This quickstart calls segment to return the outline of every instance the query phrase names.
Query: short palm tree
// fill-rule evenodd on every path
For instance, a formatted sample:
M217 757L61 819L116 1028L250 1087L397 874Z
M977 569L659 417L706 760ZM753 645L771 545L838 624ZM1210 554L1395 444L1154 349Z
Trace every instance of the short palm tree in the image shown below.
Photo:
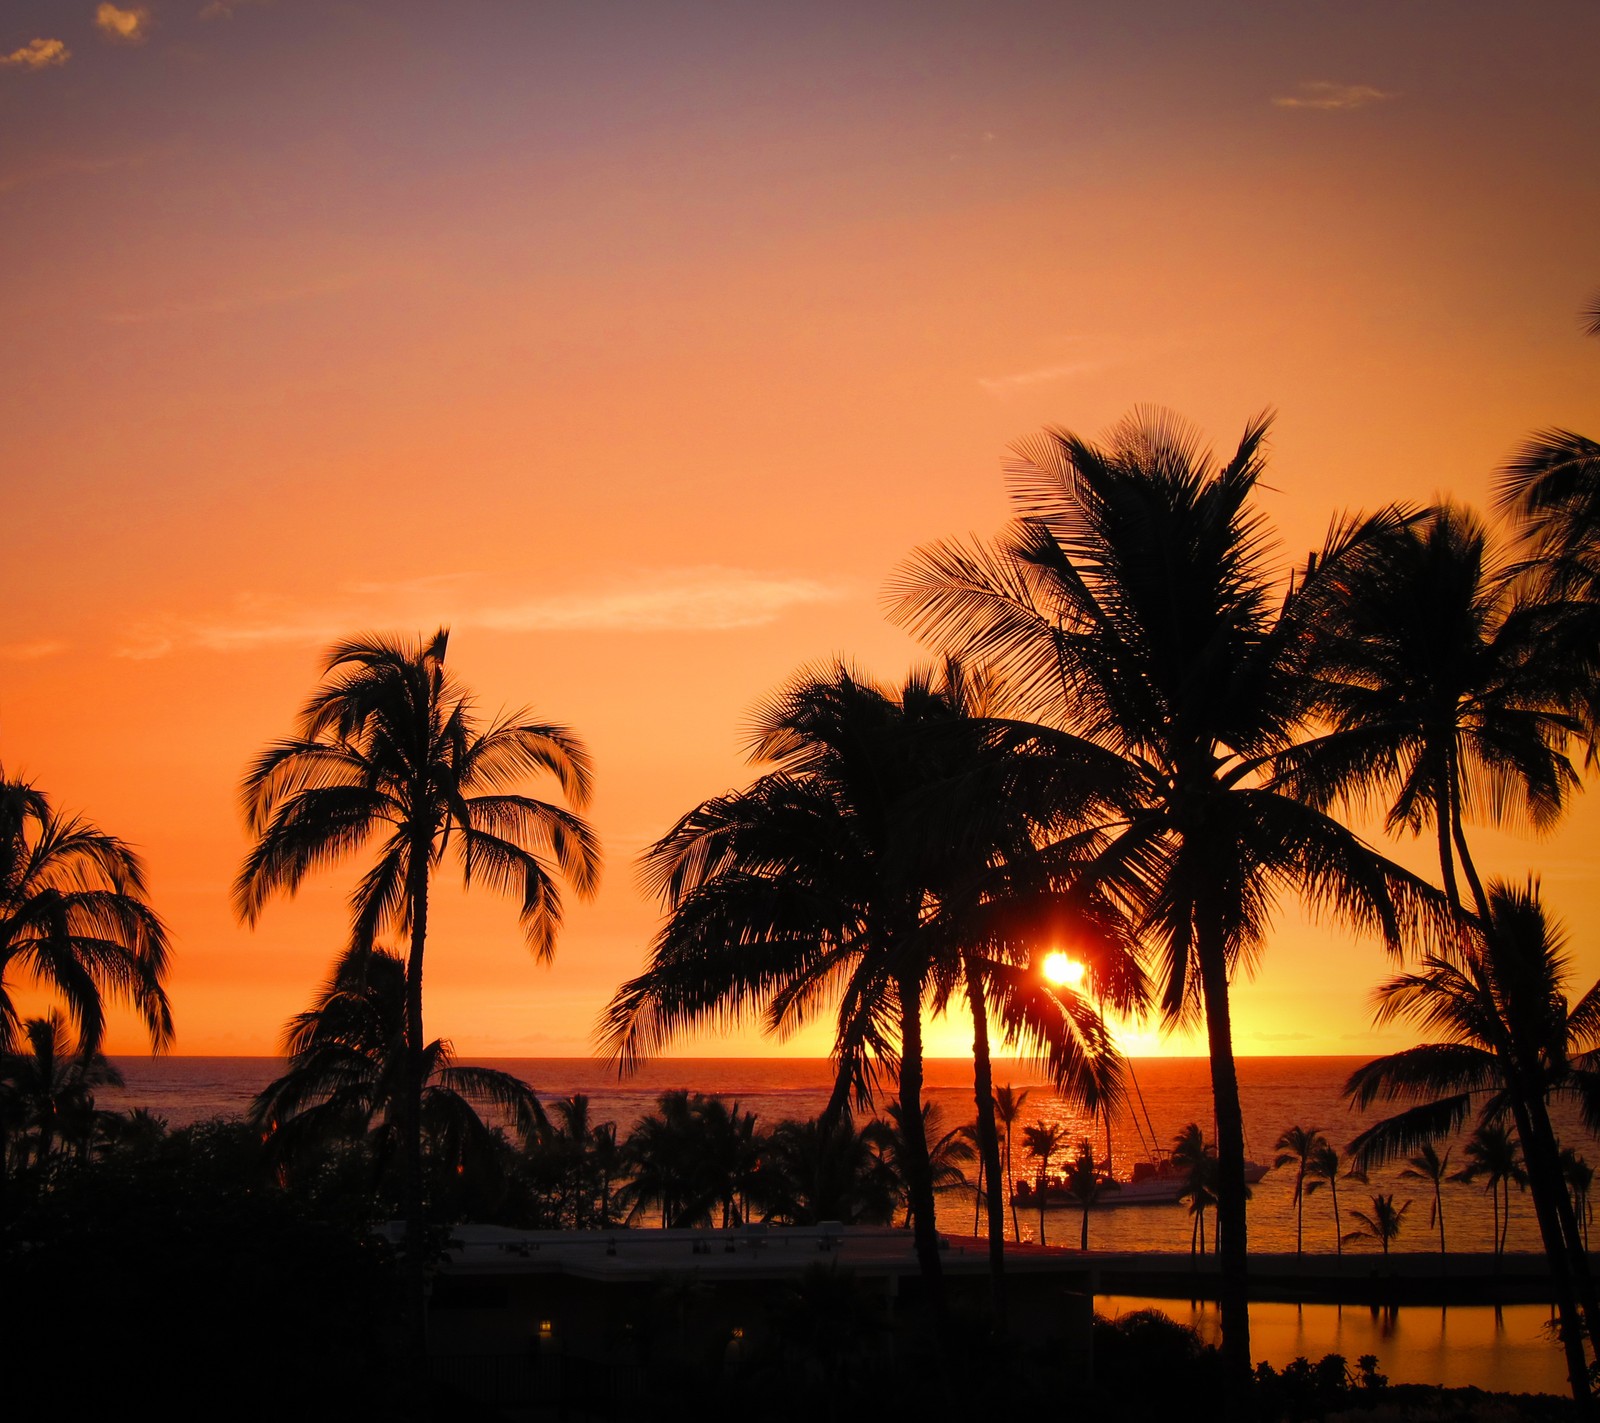
M1350 1213L1359 1223L1361 1228L1345 1235L1344 1243L1352 1243L1367 1239L1377 1241L1384 1255L1388 1255L1391 1242L1397 1238L1401 1230L1404 1217L1412 1204L1409 1200L1396 1208L1392 1195L1374 1194L1371 1198L1371 1212L1355 1208Z
M587 753L571 730L515 714L481 725L468 694L446 669L447 632L442 629L426 642L375 636L338 644L325 655L324 679L306 702L292 736L269 746L245 773L241 796L252 845L233 890L238 915L253 926L271 897L294 894L310 873L371 847L375 857L351 897L351 948L368 954L380 936L393 931L407 939L405 986L405 1078L402 1098L406 1233L415 1331L421 1329L424 1209L422 1099L428 1073L422 988L433 872L453 845L467 887L481 883L520 898L520 922L528 945L542 961L552 957L562 916L561 879L586 898L597 888L600 859L596 837L575 810L523 793L521 787L540 775L551 775L569 802L581 808L590 797L591 777Z
M1437 1223L1441 1259L1447 1253L1442 1193L1442 1183L1452 1178L1449 1173L1450 1151L1448 1147L1441 1158L1432 1142L1423 1144L1419 1151L1409 1157L1407 1167L1400 1172L1402 1178L1426 1181L1433 1190L1428 1224L1430 1229Z
M1089 1249L1089 1211L1105 1194L1119 1189L1118 1182L1107 1177L1101 1167L1095 1160L1091 1143L1085 1138L1080 1141L1077 1154L1072 1158L1065 1175L1065 1186L1068 1195L1080 1205L1082 1214L1080 1238L1080 1250Z
M81 817L57 812L46 794L26 781L9 779L0 767L0 1052L18 1048L21 1019L13 994L19 978L61 999L76 1036L79 1051L97 1053L105 1030L104 1000L132 1007L143 1020L153 1051L164 1051L172 1040L172 1018L165 988L169 952L166 928L149 904L145 873L139 857L124 843Z
M259 1093L250 1108L250 1119L268 1132L267 1151L285 1166L344 1144L360 1143L370 1151L375 1173L380 1175L397 1156L403 1160L403 1129L406 1119L405 962L397 956L376 947L369 951L346 950L312 1007L291 1020L283 1041L288 1070ZM488 1107L523 1137L547 1126L539 1102L528 1085L511 1074L456 1062L449 1042L437 1039L426 1045L424 1087L420 1113L425 1153L436 1169L481 1175L498 1164L492 1128L479 1110Z
M1319 1147L1327 1144L1318 1127L1304 1128L1297 1124L1284 1129L1276 1144L1278 1154L1273 1162L1276 1169L1293 1164L1297 1169L1293 1197L1297 1215L1296 1249L1297 1258L1302 1253L1304 1200L1309 1163Z
M996 666L1036 715L1123 763L1133 795L1103 825L1083 874L1127 906L1142 937L1161 957L1162 1005L1169 1023L1203 1018L1208 1033L1217 1124L1222 1319L1230 1413L1243 1412L1250 1371L1243 1123L1233 1051L1229 981L1264 952L1275 897L1286 888L1401 947L1415 918L1432 907L1430 891L1326 815L1288 794L1275 780L1278 761L1307 734L1314 708L1307 664L1326 585L1394 514L1335 527L1319 557L1286 594L1269 554L1268 532L1250 500L1265 468L1266 418L1251 422L1231 457L1215 463L1188 429L1164 414L1140 413L1099 446L1059 429L1021 447L1012 475L1018 518L994 548L946 543L918 553L895 589L895 617L955 655Z
M1061 1147L1065 1134L1059 1126L1040 1121L1024 1129L1023 1136L1028 1153L1039 1160L1035 1189L1039 1208L1039 1244L1046 1244L1045 1215L1049 1186L1049 1166L1052 1155Z
M1200 1253L1205 1254L1205 1211L1217 1201L1217 1156L1215 1147L1205 1141L1198 1123L1189 1123L1174 1139L1170 1155L1171 1165L1183 1176L1183 1186L1179 1196L1180 1202L1187 1199L1194 1222L1191 1235L1191 1255L1198 1243Z
M1527 1175L1518 1142L1505 1126L1493 1123L1480 1123L1462 1149L1469 1163L1451 1178L1469 1184L1483 1177L1485 1192L1491 1196L1493 1207L1493 1249L1497 1262L1503 1256L1510 1215L1510 1189L1513 1184L1526 1189Z
M997 1121L1004 1129L1004 1182L1005 1196L1009 1200L1015 1241L1020 1244L1020 1230L1017 1218L1015 1198L1015 1185L1012 1164L1012 1140L1015 1124L1029 1095L1028 1088L1015 1089L1008 1083L994 1088L995 1113Z
M53 1012L44 1017L27 1019L22 1027L26 1050L0 1054L0 1088L5 1094L20 1135L13 1141L0 1140L0 1168L4 1167L7 1153L42 1170L48 1166L60 1138L72 1139L74 1122L93 1129L93 1088L124 1085L120 1072L100 1054L73 1051L66 1024L59 1013Z

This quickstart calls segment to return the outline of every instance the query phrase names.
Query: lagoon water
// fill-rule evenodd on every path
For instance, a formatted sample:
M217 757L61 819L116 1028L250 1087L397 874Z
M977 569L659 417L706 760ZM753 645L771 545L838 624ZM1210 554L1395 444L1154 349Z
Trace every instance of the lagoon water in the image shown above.
M1565 1391L1560 1353L1543 1333L1550 1311L1539 1306L1428 1308L1381 1311L1331 1306L1257 1305L1252 1308L1254 1353L1278 1366L1297 1356L1377 1354L1391 1379L1546 1392ZM825 1103L832 1080L825 1059L663 1059L625 1081L594 1059L482 1059L529 1082L545 1102L584 1092L596 1121L614 1120L623 1135L663 1091L681 1087L737 1101L764 1122L814 1116ZM1342 1083L1362 1058L1241 1058L1238 1063L1249 1155L1270 1165L1278 1135L1291 1124L1319 1128L1341 1146L1371 1119L1350 1112L1341 1098ZM128 1086L101 1094L100 1105L115 1110L145 1105L174 1126L244 1113L252 1096L283 1068L277 1058L117 1058ZM1198 1120L1211 1136L1209 1070L1204 1058L1135 1060L1133 1102L1112 1124L1113 1164L1122 1175L1155 1144L1164 1148L1185 1124ZM1189 1251L1192 1224L1184 1206L1099 1208L1090 1215L1090 1245L1094 1249ZM1431 1187L1400 1176L1398 1166L1374 1173L1370 1185L1342 1181L1339 1193L1346 1231L1352 1227L1349 1208L1363 1206L1372 1192L1394 1192L1397 1202L1411 1201L1397 1251L1437 1251L1438 1230L1429 1226ZM1249 1211L1250 1247L1263 1252L1295 1250L1294 1170L1274 1170L1255 1188ZM1025 1065L997 1061L994 1081L1029 1090L1019 1126L1039 1121L1061 1125L1071 1143L1091 1134L1098 1157L1104 1153L1104 1129L1071 1110ZM1446 1241L1452 1252L1492 1249L1492 1212L1481 1185L1452 1184L1444 1189ZM942 1059L927 1064L927 1093L948 1130L974 1116L970 1059ZM1330 1200L1325 1189L1306 1198L1304 1249L1333 1253L1336 1237ZM1536 1252L1540 1247L1530 1201L1513 1191L1508 1250ZM1147 1303L1213 1334L1215 1317L1209 1306L1107 1299L1102 1310L1132 1309ZM950 1233L975 1233L974 1199L971 1193L945 1195L939 1210L941 1228ZM1043 1224L1047 1243L1077 1244L1078 1212L1049 1210ZM1024 1240L1039 1238L1039 1213L1020 1211L1017 1223ZM1020 1131L1013 1162L1016 1175L1031 1175L1037 1163L1020 1151Z

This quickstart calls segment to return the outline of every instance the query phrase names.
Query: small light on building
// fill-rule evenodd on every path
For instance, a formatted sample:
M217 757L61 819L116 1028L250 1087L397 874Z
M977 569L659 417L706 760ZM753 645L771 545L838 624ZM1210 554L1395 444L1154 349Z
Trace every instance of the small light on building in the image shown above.
M735 1340L742 1340L745 1335L744 1328L735 1326L732 1330L732 1338Z
M553 1322L548 1319L541 1319L538 1324L538 1334L541 1340L547 1340L553 1337Z

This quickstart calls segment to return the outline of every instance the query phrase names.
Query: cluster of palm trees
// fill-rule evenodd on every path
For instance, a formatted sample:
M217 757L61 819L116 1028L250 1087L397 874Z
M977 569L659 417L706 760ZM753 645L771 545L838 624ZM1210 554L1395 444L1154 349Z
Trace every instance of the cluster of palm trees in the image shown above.
M1230 983L1264 952L1276 903L1289 892L1433 970L1479 975L1498 1016L1503 1113L1515 1118L1557 1281L1584 1286L1544 1100L1559 1076L1581 1080L1566 1046L1588 1050L1586 1007L1558 1044L1540 1016L1550 999L1513 941L1538 897L1482 880L1465 829L1475 819L1553 826L1580 780L1569 751L1595 736L1600 699L1600 464L1593 443L1559 430L1535 438L1507 473L1502 497L1518 547L1500 554L1484 521L1462 506L1393 507L1333 522L1322 548L1293 569L1278 565L1253 496L1264 471L1267 418L1252 421L1231 456L1217 462L1170 416L1142 411L1098 444L1056 429L1020 446L1009 472L1017 518L995 541L939 543L914 555L890 590L891 617L933 643L945 662L892 691L841 665L804 670L761 711L749 750L763 771L747 788L700 803L645 855L645 873L666 914L645 971L617 992L601 1031L624 1069L684 1031L753 1017L778 1034L833 1013L839 1109L890 1082L907 1119L920 1101L922 1013L963 999L973 1015L979 1145L988 1179L998 1179L987 1055L993 1034L1037 1052L1083 1107L1114 1102L1121 1082L1115 1048L1085 1008L1099 996L1156 1004L1167 1023L1204 1022L1210 1050L1217 1136L1215 1187L1226 1369L1237 1406L1250 1371L1243 1126L1233 1054ZM1048 1020L1037 1013L1035 951L1068 934L1092 943L1087 994L1054 989ZM1392 834L1433 833L1440 883L1402 869L1348 824L1379 804ZM938 1265L926 1168L913 1160L912 1212L921 1256L936 1298ZM1416 1080L1378 1069L1366 1100L1413 1091ZM1443 1130L1438 1115L1395 1129L1413 1147ZM998 1316L1004 1221L991 1212Z
M1353 1100L1405 1108L1357 1141L1358 1160L1375 1161L1440 1141L1468 1117L1515 1131L1558 1294L1575 1392L1587 1391L1583 1336L1600 1345L1600 1312L1547 1104L1565 1093L1600 1127L1594 1063L1600 992L1567 1009L1564 958L1532 882L1521 888L1483 878L1468 843L1474 819L1552 827L1581 780L1569 752L1600 732L1600 445L1566 430L1536 434L1504 473L1500 501L1515 541L1500 552L1485 521L1453 503L1335 519L1321 549L1295 567L1280 566L1253 496L1264 474L1268 418L1255 419L1222 461L1171 416L1145 411L1097 443L1057 428L1019 446L1009 473L1015 520L992 542L940 542L913 555L891 588L891 617L931 642L942 660L891 689L841 662L802 670L759 710L749 743L756 779L690 809L644 856L642 872L665 912L643 972L619 988L598 1029L606 1051L626 1070L686 1031L753 1019L782 1035L827 1014L833 1024L836 1087L818 1133L853 1132L849 1113L892 1095L893 1143L930 1302L942 1319L935 1156L923 1104L923 1014L962 1006L973 1022L975 1145L987 1180L1004 1180L990 1059L996 1045L1036 1057L1064 1097L1093 1113L1119 1101L1123 1069L1103 1013L1156 1007L1167 1024L1203 1023L1209 1044L1217 1139L1214 1178L1226 1375L1237 1412L1250 1374L1243 1130L1229 988L1264 953L1278 900L1291 892L1415 964L1379 990L1379 1019L1412 1022L1444 1040L1369 1064L1349 1084ZM422 1027L431 876L452 849L465 881L515 895L527 944L547 959L562 918L562 887L593 894L600 851L580 811L590 794L590 762L573 732L517 714L484 724L448 670L443 630L427 642L373 637L335 646L292 734L264 750L246 775L242 799L253 842L234 891L245 921L334 861L371 851L351 899L349 955L291 1043L293 1065L262 1114L376 1134L398 1158L420 1322L425 1140L473 1149L461 1106L475 1096L523 1111L510 1087L458 1067ZM99 1047L103 996L134 1006L158 1048L170 1037L165 934L128 847L0 776L0 1029L8 1052L20 1042L10 985L22 974L60 996L83 1055ZM1440 883L1402 869L1345 822L1377 805L1392 834L1433 834ZM1048 983L1037 968L1041 948L1066 942L1088 967L1081 988ZM995 1317L1004 1329L1004 1197L988 1192ZM395 1001L383 1022L361 1018L374 983ZM539 778L553 779L561 800L526 793ZM362 1047L383 1043L381 1072Z

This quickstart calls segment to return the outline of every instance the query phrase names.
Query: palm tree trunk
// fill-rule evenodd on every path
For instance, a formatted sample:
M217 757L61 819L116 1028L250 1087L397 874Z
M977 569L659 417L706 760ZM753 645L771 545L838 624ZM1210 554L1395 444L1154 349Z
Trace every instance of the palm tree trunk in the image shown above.
M1243 1123L1236 1066L1233 1053L1224 938L1218 914L1206 911L1196 943L1207 1026L1217 1136L1216 1245L1221 1274L1219 1295L1226 1417L1238 1420L1246 1415L1251 1375L1250 1332L1247 1285L1247 1237Z
M1585 1323L1579 1311L1567 1243L1558 1212L1550 1198L1550 1168L1553 1163L1556 1183L1560 1183L1559 1160L1548 1161L1526 1100L1516 1100L1522 1096L1521 1090L1513 1094L1512 1107L1528 1168L1529 1180L1559 1316L1559 1331L1568 1366L1569 1382L1574 1398L1582 1409L1590 1402L1588 1366L1584 1348ZM1509 1222L1509 1178L1507 1178L1503 1230Z
M1336 1231L1336 1255L1342 1257L1342 1225L1337 1198L1337 1161L1335 1161L1334 1173L1329 1177L1330 1194L1335 1217Z
M1014 1242L1020 1244L1020 1225L1016 1208L1012 1158L1012 1146L1013 1124L1008 1121L1005 1142L1005 1197L1008 1202L1013 1226Z
M428 918L428 876L430 841L420 836L414 838L408 870L408 891L411 901L411 941L406 974L405 1073L403 1133L403 1207L405 1218L405 1252L410 1314L410 1340L418 1368L426 1350L426 1224L423 1191L423 1166L421 1113L424 1082L424 1053L422 977Z
M977 1133L980 1158L980 1179L986 1173L991 1186L987 1200L988 1240L992 1304L996 1333L1003 1338L1008 1330L1004 1259L1005 1198L993 1188L1000 1176L999 1149L996 1126L985 988L970 954L963 954L963 966L974 1027L974 1082Z
M942 1336L947 1322L931 1168L924 1130L922 1111L923 1068L920 982L903 978L897 983L901 1023L901 1056L899 1082L900 1127L905 1159L906 1186L918 1262L936 1329Z
M1306 1157L1303 1151L1300 1156L1295 1193L1297 1216L1296 1251L1297 1261L1301 1257L1303 1246L1303 1210Z

